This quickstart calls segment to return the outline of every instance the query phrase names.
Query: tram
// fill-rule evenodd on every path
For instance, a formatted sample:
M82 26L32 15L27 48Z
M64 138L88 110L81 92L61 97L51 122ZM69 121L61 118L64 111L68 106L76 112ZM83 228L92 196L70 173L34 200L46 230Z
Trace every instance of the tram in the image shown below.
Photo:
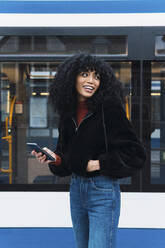
M165 158L165 25L165 4L163 0L123 0L113 1L109 0L67 1L54 0L48 1L20 1L0 1L0 194L1 210L0 235L4 236L6 230L14 230L13 240L17 230L19 236L22 229L29 234L35 233L35 238L39 232L44 234L34 245L30 243L31 247L45 247L45 233L52 241L51 248L56 241L55 247L66 247L58 237L65 236L71 247L74 247L72 236L72 226L69 211L69 177L62 178L52 175L47 167L38 163L31 155L27 149L26 142L35 142L42 146L46 146L51 149L55 148L58 136L58 124L59 118L57 114L53 112L49 103L49 87L55 77L58 65L66 58L76 53L85 52L97 55L111 65L117 77L123 84L126 103L125 109L128 117L134 126L138 135L143 142L147 152L147 160L143 170L133 177L120 180L122 195L121 215L119 225L119 236L118 247L145 247L156 248L165 247ZM2 241L3 247L14 247L7 241ZM22 244L26 241L19 239Z

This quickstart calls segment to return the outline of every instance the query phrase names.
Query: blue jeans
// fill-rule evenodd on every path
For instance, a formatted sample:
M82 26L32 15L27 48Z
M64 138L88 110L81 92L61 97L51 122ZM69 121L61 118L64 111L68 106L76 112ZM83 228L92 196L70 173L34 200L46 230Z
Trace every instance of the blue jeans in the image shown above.
M116 238L118 223L120 212L120 189L118 181L106 176L101 175L89 178L82 177L74 175L72 175L70 190L70 197L71 215L77 248L116 248Z

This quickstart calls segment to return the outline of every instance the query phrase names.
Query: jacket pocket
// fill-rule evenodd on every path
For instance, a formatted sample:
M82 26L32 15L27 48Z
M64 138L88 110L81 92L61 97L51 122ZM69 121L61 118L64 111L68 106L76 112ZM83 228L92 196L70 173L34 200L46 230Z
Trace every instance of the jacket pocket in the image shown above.
M86 172L88 162L91 158L91 156L86 156L81 154L79 155L74 154L76 155L72 155L68 160L68 162L70 166L69 166L71 169L71 171L79 175L86 175L87 171Z

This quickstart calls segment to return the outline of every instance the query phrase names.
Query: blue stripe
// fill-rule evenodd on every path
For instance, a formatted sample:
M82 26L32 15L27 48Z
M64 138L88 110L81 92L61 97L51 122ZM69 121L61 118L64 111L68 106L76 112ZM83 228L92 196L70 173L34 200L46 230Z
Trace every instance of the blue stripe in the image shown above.
M70 247L71 248L75 248L76 246L74 240L73 232L72 228L4 228L0 228L0 244L2 248L11 248L15 247L24 248L50 248L55 247L66 248ZM117 243L117 248L165 248L165 229L132 229L122 228L118 230Z
M116 0L118 1L107 0L97 1L99 0L83 1L56 1L24 1L0 1L0 13L160 13L165 12L165 0L132 0L134 1L126 0Z

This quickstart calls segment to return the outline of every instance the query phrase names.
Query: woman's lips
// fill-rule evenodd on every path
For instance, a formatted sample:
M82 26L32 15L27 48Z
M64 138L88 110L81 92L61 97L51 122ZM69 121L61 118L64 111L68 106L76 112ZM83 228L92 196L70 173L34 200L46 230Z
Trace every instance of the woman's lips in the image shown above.
M86 92L91 93L93 92L93 90L85 89Z

